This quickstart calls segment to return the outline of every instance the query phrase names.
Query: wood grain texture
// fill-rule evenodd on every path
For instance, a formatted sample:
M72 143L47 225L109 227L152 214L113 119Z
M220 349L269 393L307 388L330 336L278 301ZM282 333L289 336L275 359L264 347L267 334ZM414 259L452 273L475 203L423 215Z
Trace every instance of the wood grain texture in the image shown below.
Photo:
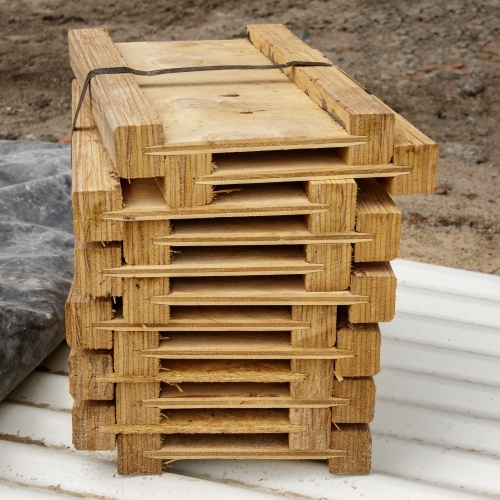
M122 246L121 242L110 242L106 243L96 242L83 242L76 240L74 251L74 265L75 269L74 280L74 285L78 294L82 296L101 297L122 295L122 286L120 278L103 276L103 270L114 267L120 266L122 261Z
M338 376L345 377L353 377L372 376L377 374L380 370L380 359L381 337L380 329L376 323L358 324L348 324L339 325L337 332L337 340L336 345L338 349L352 351L355 357L336 360L335 365L335 372Z
M155 375L159 373L160 363L159 359L143 356L142 351L148 349L155 349L159 347L159 341L160 333L156 331L141 332L132 331L128 332L113 332L114 343L113 354L113 360L114 372L120 375Z
M345 456L328 460L329 472L333 474L368 474L371 468L372 446L372 440L368 424L339 424L337 428L332 428L331 439L331 448L338 450L345 450Z
M161 445L161 436L157 434L119 434L117 437L117 469L119 474L124 475L162 475L162 460L160 459L145 457L143 453L160 449ZM115 437L111 433L107 435Z
M169 322L169 309L168 305L153 303L151 299L156 295L163 294L168 294L170 291L170 282L168 278L129 278L124 280L123 285L123 316L125 321L132 324L164 324Z
M372 421L374 417L375 401L375 385L372 377L361 377L357 378L345 378L341 381L335 379L333 382L333 395L336 397L350 400L349 404L332 408L332 421L335 423L368 423Z
M126 263L130 265L169 265L171 253L169 246L163 245L154 245L154 238L168 236L171 231L170 220L162 220L156 221L150 221L128 222L124 223L123 254Z
M373 238L371 234L356 233L352 231L321 233L313 233L308 230L307 224L302 215L290 216L246 217L182 220L176 220L172 226L172 233L168 236L155 238L154 244L177 246L234 246L257 245L284 245L333 243L352 243L360 241L369 241Z
M250 183L278 182L316 180L343 179L370 177L390 177L409 174L413 168L408 166L382 165L347 165L338 155L338 150L333 148L329 149L315 149L272 151L264 151L240 153L229 153L213 155L213 162L216 168L210 175L197 177L196 184L220 185Z
M212 185L198 184L195 182L198 177L209 175L213 172L214 168L210 154L198 154L196 155L181 155L167 156L165 159L165 169L166 175L163 177L156 177L155 180L164 197L165 201L171 206L180 207L200 206L209 204L213 198Z
M329 447L330 442L331 420L331 408L309 408L305 409L297 408L293 408L289 410L289 416L290 424L298 426L302 426L306 428L303 432L289 433L289 445L291 450L323 450Z
M349 165L389 164L393 151L394 115L393 111L371 95L359 84L328 60L318 51L309 47L282 25L248 25L248 35L252 44L256 47L274 63L284 63L292 60L321 61L331 63L333 67L299 67L287 69L283 72L318 105L334 117L350 134L366 136L368 140L366 145L353 146L341 151L341 157Z
M402 221L402 215L391 197L375 179L359 179L357 183L359 188L356 212L356 231L372 233L374 237L371 241L359 242L354 243L354 262L380 262L393 260L399 256Z
M250 306L244 307L232 306L175 306L170 309L170 318L168 323L153 325L128 323L124 320L123 316L119 311L113 320L97 322L93 325L98 329L117 331L221 331L292 331L298 329L310 328L309 322L291 318L290 307L282 306Z
M74 399L82 401L87 400L114 400L114 387L112 383L98 381L97 378L113 373L113 358L110 351L96 351L72 348L70 352L68 370L69 368L69 392Z
M266 71L254 70L211 71L200 73L181 73L148 77L138 76L134 77L164 125L165 144L148 150L157 154L188 154L219 151L231 151L298 148L305 147L326 147L338 144L344 145L362 142L364 138L349 134L326 113L315 104L280 71L271 69ZM121 43L115 45L129 66L144 70L152 70L169 67L240 64L257 65L269 65L269 60L247 40L243 39L223 40Z
M399 176L391 178L380 178L379 182L393 195L432 194L436 185L438 157L438 145L396 112L395 117L395 129L393 162L394 166L411 166L412 170L410 175Z
M297 305L291 306L291 316L293 320L309 323L308 328L291 330L291 346L298 347L308 348L319 347L327 348L335 345L336 339L337 306Z
M72 411L72 441L74 446L77 450L98 451L114 451L116 444L116 440L114 435L102 433L98 430L100 425L115 425L115 408L114 403L105 401L74 401Z
M165 165L161 158L144 155L145 148L163 143L163 125L136 82L133 76L128 74L102 75L94 77L91 83L91 109L104 145L110 156L120 177L127 178L163 176ZM68 34L70 59L71 67L81 87L89 71L98 68L127 66L126 62L118 52L106 29L84 29L82 30L70 30Z
M113 317L113 306L111 297L102 297L92 298L88 296L84 297L80 296L77 292L74 284L72 284L65 307L66 339L69 346L79 349L112 349L112 332L109 330L104 330L93 327L93 323L111 321Z
M137 425L117 424L99 428L100 432L106 433L123 434L245 434L297 433L305 430L305 425L295 425L290 423L287 409L208 409L198 408L196 409L170 409L162 411L162 419L160 425ZM329 445L324 445L319 449L325 449Z
M246 276L242 277L222 276L215 280L208 278L171 278L171 294L160 296L152 296L150 304L155 305L165 304L170 305L260 305L264 306L271 305L345 305L359 303L364 303L368 300L366 295L357 295L348 291L316 292L305 291L302 276L290 276ZM125 288L134 279L125 279ZM149 278L140 278L146 280Z
M119 177L107 152L102 146L98 130L90 110L89 95L86 95L78 117L72 137L72 206L74 230L76 238L82 241L120 241L123 236L123 223L118 221L106 221L101 218L102 213L121 209L123 205L123 199ZM72 85L72 106L74 115L81 90L78 83L75 79Z
M286 459L294 460L301 459L322 459L340 456L344 456L346 452L332 449L320 450L289 450L287 434L265 434L229 435L198 434L194 435L182 434L164 436L161 450L153 452L147 452L145 456L166 459Z
M357 264L353 267L351 279L351 293L369 296L369 301L361 304L355 304L348 307L348 318L351 323L364 323L387 322L393 319L395 312L396 282L396 278L389 263L369 263Z
M308 181L303 183L305 191L310 201L315 204L325 204L330 208L326 211L314 213L306 214L306 221L310 232L315 233L325 233L351 231L354 229L356 210L356 198L357 186L354 180L350 179L343 180Z
M304 285L307 291L340 291L348 289L350 284L351 260L352 248L350 244L318 244L314 245L306 245L305 251L306 255L306 261L310 263L323 264L325 269L315 272L304 274Z

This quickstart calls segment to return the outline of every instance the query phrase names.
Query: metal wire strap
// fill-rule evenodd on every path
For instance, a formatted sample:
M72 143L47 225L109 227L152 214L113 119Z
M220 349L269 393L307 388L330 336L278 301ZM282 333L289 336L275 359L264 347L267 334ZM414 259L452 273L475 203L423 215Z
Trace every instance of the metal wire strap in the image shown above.
M110 74L131 74L139 76L155 76L167 74L210 71L233 70L258 70L283 69L293 67L307 67L314 66L331 67L333 64L322 62L298 61L290 61L286 63L273 65L228 65L206 66L185 67L162 69L148 71L138 70L126 67L97 68L88 72L81 92L73 121L71 133L73 133L86 92L89 89L92 78L99 75Z

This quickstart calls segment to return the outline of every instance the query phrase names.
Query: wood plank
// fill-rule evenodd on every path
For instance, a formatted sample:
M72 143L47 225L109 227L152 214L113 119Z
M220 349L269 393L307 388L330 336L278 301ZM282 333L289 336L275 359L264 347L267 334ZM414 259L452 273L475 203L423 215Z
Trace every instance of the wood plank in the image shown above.
M304 217L300 215L295 216L268 217L246 217L182 220L176 220L172 226L172 233L167 236L154 238L154 244L176 246L199 246L272 245L288 245L316 243L352 243L360 241L370 241L373 236L368 233L359 233L351 231L323 233L314 233L309 231Z
M135 179L123 185L123 192L125 207L120 210L105 213L102 217L107 220L121 220L125 221L142 220L162 220L225 217L251 217L275 215L283 215L306 214L326 211L330 208L327 204L310 202L301 186L296 184L260 185L249 185L242 188L237 188L221 194L209 205L196 207L172 207L166 204L162 194L153 179Z
M407 177L412 170L410 166L397 166L392 164L382 165L347 165L338 155L337 149L315 149L313 150L274 151L263 151L256 153L230 153L213 155L213 162L216 168L210 175L199 175L195 180L196 185L220 185L246 183L261 183L295 181L341 179L403 176Z
M190 206L199 206L209 204L213 198L212 186L208 185L203 185L195 183L196 179L212 173L215 167L212 162L211 154L198 154L196 155L185 155L167 156L165 159L165 169L166 175L163 177L156 177L155 180L167 203L171 206L179 207Z
M304 329L310 326L310 322L297 319L292 319L289 307L281 306L248 306L244 307L238 306L234 307L228 306L172 306L170 310L170 318L168 322L154 325L136 324L126 322L123 317L118 315L112 320L94 322L94 329L98 329L118 331L160 331L164 332L177 331L231 331L235 330L252 331L292 331L296 329Z
M246 247L204 247L198 248L194 247L178 248L172 255L171 263L167 265L127 265L104 270L104 276L113 276L126 278L133 277L147 278L151 277L214 276L227 276L296 274L315 273L319 271L325 274L326 263L309 263L301 246L264 246L256 247L248 246ZM157 245L160 249L169 247Z
M110 155L119 176L126 178L164 176L164 163L161 158L144 155L144 148L164 143L163 126L158 116L137 84L133 76L128 74L102 75L94 77L91 83L91 105L93 116L100 132L104 146ZM114 45L106 29L85 29L83 30L70 30L68 34L70 59L71 67L81 87L89 71L98 68L127 66L127 64Z
M399 114L395 113L395 129L393 163L396 166L412 166L411 174L406 176L379 179L379 182L384 186L387 191L393 195L428 194L432 194L436 185L438 157L438 145L415 127Z
M222 359L273 359L337 359L353 356L352 351L343 351L330 347L307 348L291 347L290 332L170 332L167 338L163 337L157 349L142 350L143 357L149 357L165 359L195 359L199 358Z
M356 242L354 246L354 262L380 262L393 260L399 256L402 221L402 215L391 197L379 183L372 179L357 180L359 190L356 211L356 231L373 233L374 237L370 242Z
M310 244L306 246L306 260L310 263L322 264L324 268L316 272L304 274L303 277L304 287L309 291L340 291L348 289L350 282L352 248L350 244Z
M153 150L157 152L174 154L236 150L295 147L326 147L338 144L358 143L364 141L364 137L349 134L325 112L313 102L279 70L233 70L196 73L182 73L149 77L134 77L140 88L163 123L165 143ZM143 70L154 70L160 68L191 66L244 64L253 65L269 65L269 61L247 39L221 40L120 43L116 47L130 67Z
M340 324L337 333L337 337L336 348L343 350L351 350L354 354L353 358L338 359L335 363L335 372L337 376L346 377L374 376L380 371L380 358L381 336L380 330L376 323L361 324L348 324L346 322Z
M74 251L74 265L75 269L74 280L74 285L79 295L84 296L100 297L111 296L122 296L122 287L120 278L108 277L102 274L103 269L111 268L121 265L122 259L122 246L121 242L110 242L106 243L96 242L83 242L76 240Z
M291 408L289 413L290 423L298 425L306 425L305 431L289 435L289 447L295 450L314 449L318 450L328 448L330 443L331 415L331 408ZM333 387L333 360L324 358L315 360L297 359L291 359L291 370L307 374L306 380L291 382L290 387L290 395L298 400L310 398L327 398L332 395ZM310 318L311 322L310 336L305 335L303 331L298 335L291 335L291 345L296 349L307 347L312 348L322 348L334 346L336 331L336 308L329 306L307 306L292 309L292 315L300 315L303 319Z
M176 385L163 384L160 399L143 400L143 405L152 406L160 408L173 409L209 407L210 408L329 408L337 405L348 404L350 400L330 397L322 399L307 399L299 400L290 396L289 383L236 383L183 383Z
M97 381L97 377L101 377L113 373L113 358L110 351L94 351L83 349L77 349L73 348L70 352L68 367L69 371L69 392L74 399L82 401L87 400L114 400L114 387L112 383Z
M298 67L284 70L285 74L317 104L334 117L350 134L367 136L368 140L367 144L346 148L341 154L344 161L350 165L363 165L386 164L391 160L393 149L394 113L349 76L323 56L320 52L308 46L287 29L284 25L260 24L247 26L250 42L274 63L284 63L292 60L321 61L331 63L332 67Z
M148 381L142 383L116 383L116 425L158 425L161 420L160 412L158 408L143 406L141 402L145 399L157 398L160 393L160 382ZM142 359L141 350L145 348L158 347L159 332L133 332L136 334L129 335L121 333L114 333L114 339L115 345L114 356L115 373L119 373L123 377L155 377L159 372L159 363L154 360ZM118 456L117 460L119 474L160 474L162 470L162 461L144 457L144 452L159 449L161 445L160 435L143 434L120 434L117 439Z
M74 401L72 411L72 441L73 445L77 450L100 451L114 451L116 444L115 435L106 434L99 431L99 425L115 425L115 404L107 401Z
M343 457L333 458L328 460L329 472L333 474L368 474L371 468L372 446L372 440L368 424L340 424L336 427L332 428L331 438L331 442L330 446L335 449L345 450L345 454Z
M158 382L172 383L191 382L287 382L304 379L305 375L296 372L292 373L290 366L290 361L280 360L259 361L253 360L191 360L163 360L159 374L152 376L135 376L112 374L98 378L98 381L116 382L134 384L138 384ZM148 400L152 398L143 397Z
M193 435L179 434L164 436L161 450L153 452L147 452L146 456L150 457L170 459L321 459L345 455L345 452L331 449L321 450L289 450L287 434L215 435Z
M395 311L396 278L389 263L386 262L382 263L370 263L356 264L353 268L351 280L351 294L367 295L370 297L368 302L351 305L348 309L348 318L351 323L370 323L391 321L394 317Z
M219 278L215 281L209 278L173 278L169 295L151 297L151 304L184 305L307 305L344 305L367 302L367 296L345 291L337 292L309 292L305 290L300 276L271 276L249 277L231 277L225 276Z
M169 293L170 287L170 282L169 278L130 278L123 281L123 316L125 321L130 324L164 324L169 322L169 307L153 303L149 300L156 294L164 294Z
M88 296L83 297L78 294L74 282L71 287L65 307L66 339L67 343L71 347L82 349L112 349L112 333L108 330L101 330L93 325L102 322L112 321L113 315L113 306L111 297L102 297L92 298Z
M329 205L329 210L322 212L311 213L306 216L309 231L316 233L323 233L353 231L355 223L357 186L354 180L350 179L340 180L308 181L304 183L304 188L310 201L316 204L320 203Z
M128 222L124 224L123 255L126 262L130 265L168 265L170 262L171 252L168 246L153 245L154 238L158 236L164 236L170 234L171 228L169 220L160 220L158 221L150 221Z
M170 409L162 412L162 422L158 425L111 425L99 427L99 432L111 434L238 434L245 434L296 433L305 430L304 426L290 424L287 409L205 409L199 408L197 409Z
M122 209L123 205L123 198L119 178L109 155L101 145L100 136L89 106L90 99L87 93L78 117L72 137L72 203L73 221L75 237L82 241L118 241L123 239L123 223L116 221L106 221L101 219L101 214L105 212ZM72 109L74 114L77 106L81 88L75 79L72 85Z
M333 382L333 396L350 400L349 404L332 408L332 422L337 423L368 423L372 421L374 417L375 399L375 385L372 377L361 377L357 378L345 378L340 381L336 379Z

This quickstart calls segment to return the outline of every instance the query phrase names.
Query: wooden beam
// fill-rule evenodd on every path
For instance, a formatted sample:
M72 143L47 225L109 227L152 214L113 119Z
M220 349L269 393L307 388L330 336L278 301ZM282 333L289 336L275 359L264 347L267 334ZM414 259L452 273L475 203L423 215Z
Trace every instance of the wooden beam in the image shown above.
M72 411L72 443L77 450L96 451L114 451L116 444L116 440L114 435L103 433L98 430L101 425L115 425L115 407L114 402L102 401L74 401Z
M169 322L169 309L168 305L158 304L151 301L152 297L158 294L168 294L170 290L170 282L169 278L128 278L123 281L123 315L126 322L132 324L164 324Z
M112 331L99 329L94 327L94 323L111 321L113 317L113 306L111 297L102 297L92 298L88 296L83 297L77 293L76 287L73 282L65 307L66 339L69 346L80 349L112 349Z
M90 110L89 95L86 94L72 137L72 206L75 237L81 241L120 241L123 237L123 222L101 220L101 213L123 209L123 199L120 182L113 164L106 150L102 148L99 134ZM74 115L81 89L78 83L75 79L72 85L72 99L73 113Z
M402 221L402 214L390 196L380 184L375 179L358 179L357 183L359 188L356 210L356 232L369 232L375 236L371 241L359 242L354 243L354 262L381 262L393 260L399 256Z
M329 472L333 474L368 474L371 468L372 446L372 440L368 424L340 424L336 427L332 428L331 439L331 448L345 450L345 455L337 458L328 459Z
M123 254L126 263L130 265L169 265L171 256L170 247L165 245L155 245L153 240L157 237L169 236L171 229L170 220L153 220L151 221L133 221L124 223Z
M74 251L74 265L75 269L74 284L78 294L82 296L102 297L109 296L122 296L122 291L121 278L109 277L103 275L103 270L121 265L122 261L122 246L121 242L110 242L106 243L96 242L83 242L76 240Z
M348 317L350 322L355 323L364 323L387 322L393 319L395 311L396 278L389 263L369 263L357 264L353 267L350 291L354 294L365 295L369 296L368 302L350 305L348 309Z
M361 377L357 378L345 378L340 381L337 379L333 380L333 395L338 398L349 399L350 403L347 405L332 407L332 422L337 423L368 423L372 421L374 417L375 399L375 385L372 377Z
M322 264L324 268L318 271L307 273L303 275L305 288L309 291L340 291L348 289L350 284L351 264L351 260L352 248L350 244L318 244L316 245L306 245L305 253L307 262L317 264Z
M91 110L106 149L110 155L119 176L126 178L161 176L165 174L165 165L161 157L144 155L145 148L163 143L163 125L131 74L119 74L117 75L101 75L94 77L91 83ZM80 85L83 86L86 76L91 70L99 68L128 66L114 45L106 29L80 29L69 31L68 36L71 67Z
M410 175L383 178L379 178L379 182L393 195L432 194L436 185L438 157L438 145L396 112L393 162L394 166L408 166L412 168Z
M315 103L333 116L346 130L349 134L365 136L369 139L367 144L345 148L341 153L342 159L349 165L389 164L393 151L394 113L349 76L323 56L319 51L311 48L294 35L283 25L260 24L248 26L248 35L251 42L274 63L283 63L294 60L332 63L332 67L297 67L284 70L285 74L300 88L305 91Z

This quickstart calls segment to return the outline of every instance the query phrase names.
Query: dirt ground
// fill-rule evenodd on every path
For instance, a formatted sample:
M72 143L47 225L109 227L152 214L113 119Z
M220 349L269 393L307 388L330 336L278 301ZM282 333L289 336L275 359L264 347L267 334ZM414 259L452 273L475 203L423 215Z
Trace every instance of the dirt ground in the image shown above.
M440 161L438 179L441 194L398 198L397 202L405 215L401 257L500 275L500 162L496 148L500 141L500 15L500 0L469 1L351 0L327 1L271 0L265 1L207 0L138 2L134 0L100 2L67 0L0 0L0 138L59 141L70 129L70 82L72 78L67 52L67 31L72 28L107 27L116 42L147 40L216 39L245 37L247 23L282 23L304 38L375 94L440 144Z

